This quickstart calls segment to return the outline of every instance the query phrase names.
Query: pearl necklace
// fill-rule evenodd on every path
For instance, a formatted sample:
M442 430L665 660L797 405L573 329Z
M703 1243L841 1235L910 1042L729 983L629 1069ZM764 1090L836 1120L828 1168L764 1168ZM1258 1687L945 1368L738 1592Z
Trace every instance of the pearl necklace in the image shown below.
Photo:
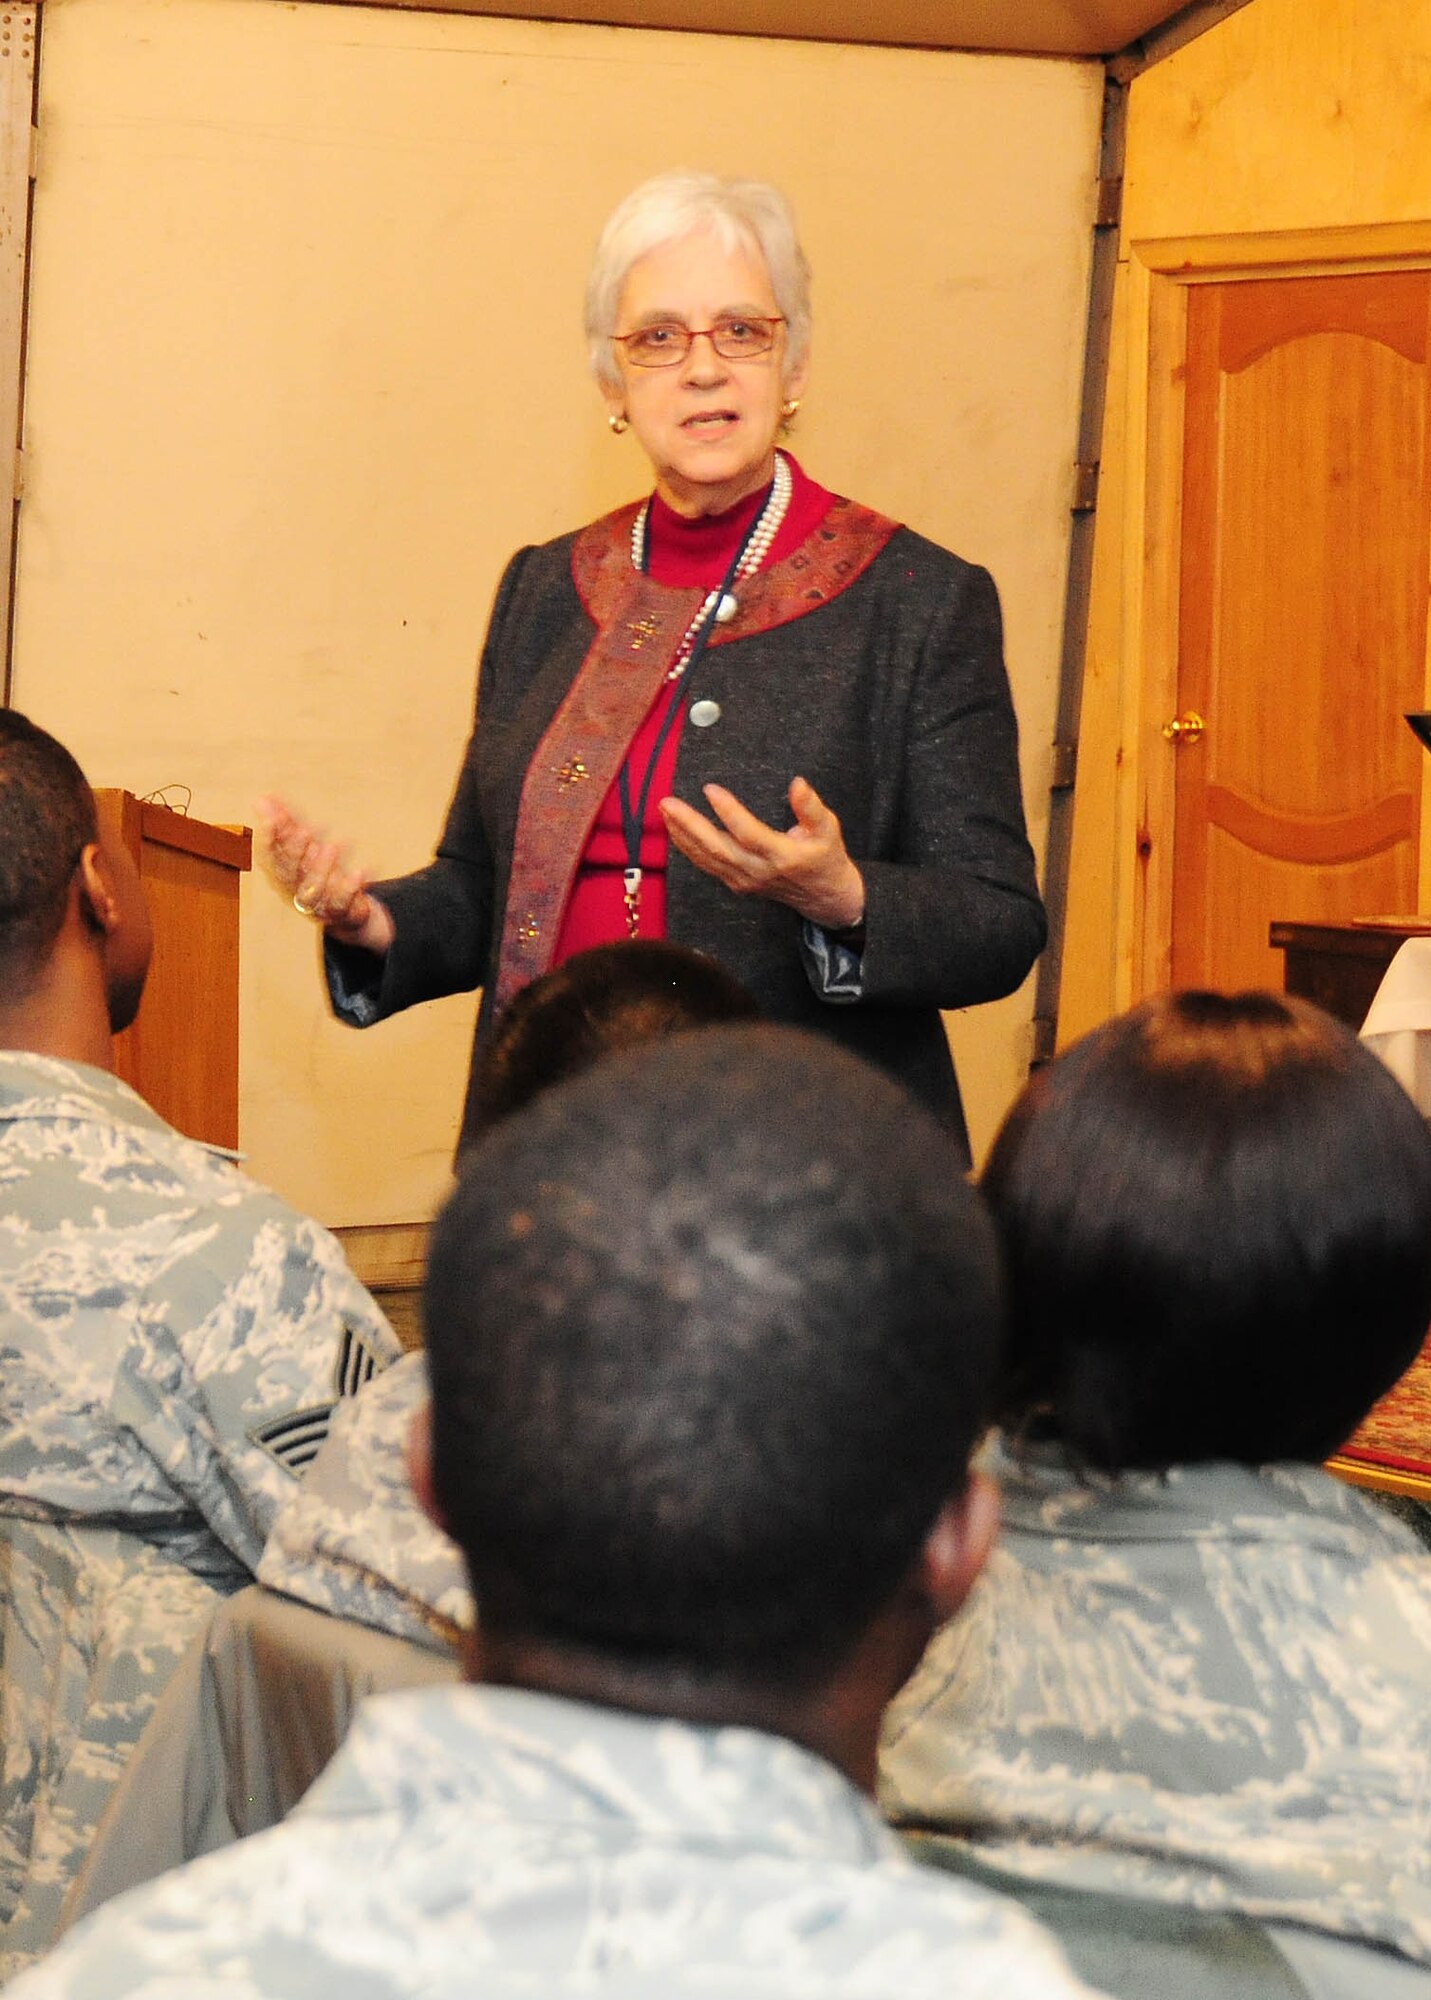
M793 480L786 457L777 450L771 487L760 515L750 535L730 583L736 586L759 569L783 524L793 492ZM738 613L738 600L731 590L715 589L708 592L686 630L666 679L671 682L684 675L694 649L696 638L714 612L714 623L728 624ZM631 562L638 572L646 569L651 501L648 496L633 522L631 533Z

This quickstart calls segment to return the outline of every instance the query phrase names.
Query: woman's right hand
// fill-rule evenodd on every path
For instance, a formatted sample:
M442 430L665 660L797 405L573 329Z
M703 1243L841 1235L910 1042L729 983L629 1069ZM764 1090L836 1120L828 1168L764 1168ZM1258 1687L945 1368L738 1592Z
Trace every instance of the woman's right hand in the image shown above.
M326 839L277 797L265 796L257 802L262 858L272 879L302 913L321 923L328 934L343 944L358 946L383 956L396 935L393 919L386 906L367 891L367 875L349 868L339 845Z

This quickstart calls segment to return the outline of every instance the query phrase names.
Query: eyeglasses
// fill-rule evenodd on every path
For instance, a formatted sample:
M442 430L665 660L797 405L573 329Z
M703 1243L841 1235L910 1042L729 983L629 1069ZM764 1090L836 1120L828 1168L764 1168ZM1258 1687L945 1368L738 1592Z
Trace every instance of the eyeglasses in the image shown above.
M785 323L783 316L761 317L746 315L728 315L718 318L709 329L690 329L676 321L653 323L626 335L612 335L613 340L623 347L631 364L650 369L677 365L687 358L697 337L708 337L717 356L729 360L753 359L768 353L774 345L776 329Z

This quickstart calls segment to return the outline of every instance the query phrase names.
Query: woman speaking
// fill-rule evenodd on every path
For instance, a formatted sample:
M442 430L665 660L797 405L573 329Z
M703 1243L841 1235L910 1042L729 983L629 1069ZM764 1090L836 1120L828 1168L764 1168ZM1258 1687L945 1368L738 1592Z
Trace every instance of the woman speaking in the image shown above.
M613 432L633 431L651 462L655 489L643 500L512 560L500 584L481 661L475 724L435 859L418 873L372 885L282 804L267 802L270 867L301 909L323 925L329 992L339 1017L362 1027L425 999L483 986L478 1038L517 989L580 948L625 937L672 937L718 958L774 1018L821 1028L894 1074L960 1132L961 1102L938 1010L996 999L1019 985L1046 933L1024 821L997 597L990 576L875 512L824 490L777 444L804 388L810 330L809 275L787 202L763 183L676 172L644 183L611 216L599 242L585 301L591 361Z

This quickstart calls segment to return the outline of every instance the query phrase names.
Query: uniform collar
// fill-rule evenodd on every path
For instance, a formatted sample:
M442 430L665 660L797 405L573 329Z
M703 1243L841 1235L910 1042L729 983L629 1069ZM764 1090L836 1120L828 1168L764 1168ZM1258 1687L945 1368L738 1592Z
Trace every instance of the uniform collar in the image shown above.
M57 1121L108 1126L126 1125L147 1133L182 1138L127 1084L111 1072L94 1066L21 1050L0 1050L0 1126L30 1120ZM203 1141L188 1141L217 1157L237 1161L241 1156L229 1150Z
M516 1689L461 1684L375 1697L362 1706L342 1751L300 1808L338 1817L439 1802L485 1818L613 1832L620 1826L673 1845L870 1865L901 1853L870 1802L830 1763L784 1738L751 1729L704 1727Z
M1254 1468L1223 1461L1173 1467L1165 1473L1132 1472L1115 1479L1092 1472L1079 1479L1055 1444L1039 1443L1013 1449L1000 1441L987 1453L986 1468L1001 1486L1005 1525L1028 1536L1105 1543L1187 1542L1286 1543L1319 1547L1332 1554L1365 1549L1368 1535L1386 1544L1386 1554L1409 1553L1419 1547L1413 1532L1355 1489L1318 1467L1287 1462Z

